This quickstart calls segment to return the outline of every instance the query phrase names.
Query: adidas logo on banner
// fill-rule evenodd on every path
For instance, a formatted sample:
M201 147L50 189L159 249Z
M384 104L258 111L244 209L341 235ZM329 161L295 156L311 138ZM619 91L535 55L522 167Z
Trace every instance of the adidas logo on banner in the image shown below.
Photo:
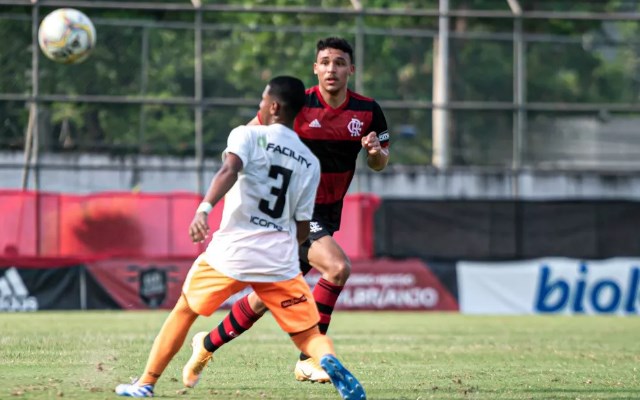
M37 298L33 296L29 296L29 293L18 271L14 266L5 271L4 275L0 277L0 311L38 311L38 302Z
M322 127L318 119L314 119L309 125L309 127L314 128L320 128Z

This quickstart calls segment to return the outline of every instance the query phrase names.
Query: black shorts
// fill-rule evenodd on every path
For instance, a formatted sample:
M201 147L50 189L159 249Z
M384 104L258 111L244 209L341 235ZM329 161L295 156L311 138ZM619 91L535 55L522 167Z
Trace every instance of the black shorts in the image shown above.
M300 268L303 274L306 275L312 268L308 260L308 254L311 244L315 241L325 236L332 236L339 228L340 221L333 221L321 217L317 215L314 215L314 219L310 221L310 231L309 238L300 246L299 250Z

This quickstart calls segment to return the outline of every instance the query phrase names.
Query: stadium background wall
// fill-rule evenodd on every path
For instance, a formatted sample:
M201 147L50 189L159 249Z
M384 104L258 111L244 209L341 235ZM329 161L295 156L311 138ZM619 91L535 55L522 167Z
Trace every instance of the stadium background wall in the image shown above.
M634 201L604 200L520 201L494 200L490 201L476 200L403 200L385 199L377 210L375 221L375 242L376 256L396 257L419 257L431 259L458 260L517 260L555 256L588 259L599 259L613 257L634 257L640 255L640 238L637 234L637 222L640 218L640 202Z
M560 256L587 259L640 255L640 241L634 234L633 223L640 214L640 203L629 201L443 201L379 199L369 194L348 195L344 210L345 228L336 236L353 261L353 274L337 307L342 309L459 311L457 266L460 261L486 261L491 262ZM191 244L184 233L200 197L190 193L153 194L105 193L82 196L39 192L1 191L0 218L4 221L0 236L0 311L24 311L54 309L129 309L170 308L178 297L182 281L193 259L205 246ZM215 228L220 219L220 208L216 208L210 221ZM319 276L311 274L307 279L312 286Z

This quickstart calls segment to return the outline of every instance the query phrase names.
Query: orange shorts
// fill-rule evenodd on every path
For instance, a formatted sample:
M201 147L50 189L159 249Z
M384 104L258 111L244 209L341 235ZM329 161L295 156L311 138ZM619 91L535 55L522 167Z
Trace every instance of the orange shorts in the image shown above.
M270 311L282 329L288 333L297 333L308 329L316 325L319 321L319 314L311 290L301 274L290 280L274 282L242 282L229 277L219 272L201 256L196 259L188 273L182 288L183 293L191 309L201 315L208 316L218 309L223 302L233 295L247 286L251 286Z

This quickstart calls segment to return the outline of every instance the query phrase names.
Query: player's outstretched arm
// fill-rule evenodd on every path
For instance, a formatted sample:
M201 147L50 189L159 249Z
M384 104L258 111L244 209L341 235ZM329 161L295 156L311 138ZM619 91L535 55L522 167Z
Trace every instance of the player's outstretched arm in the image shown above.
M389 148L382 148L376 132L371 132L366 136L361 138L362 147L367 151L367 161L370 168L376 171L382 171L386 166L389 159Z
M202 203L192 221L189 228L189 235L194 243L201 242L208 236L209 230L207 219L208 213L215 205L231 188L237 180L239 171L243 168L242 160L235 154L227 152L222 166L213 178ZM202 204L211 206L204 209Z

